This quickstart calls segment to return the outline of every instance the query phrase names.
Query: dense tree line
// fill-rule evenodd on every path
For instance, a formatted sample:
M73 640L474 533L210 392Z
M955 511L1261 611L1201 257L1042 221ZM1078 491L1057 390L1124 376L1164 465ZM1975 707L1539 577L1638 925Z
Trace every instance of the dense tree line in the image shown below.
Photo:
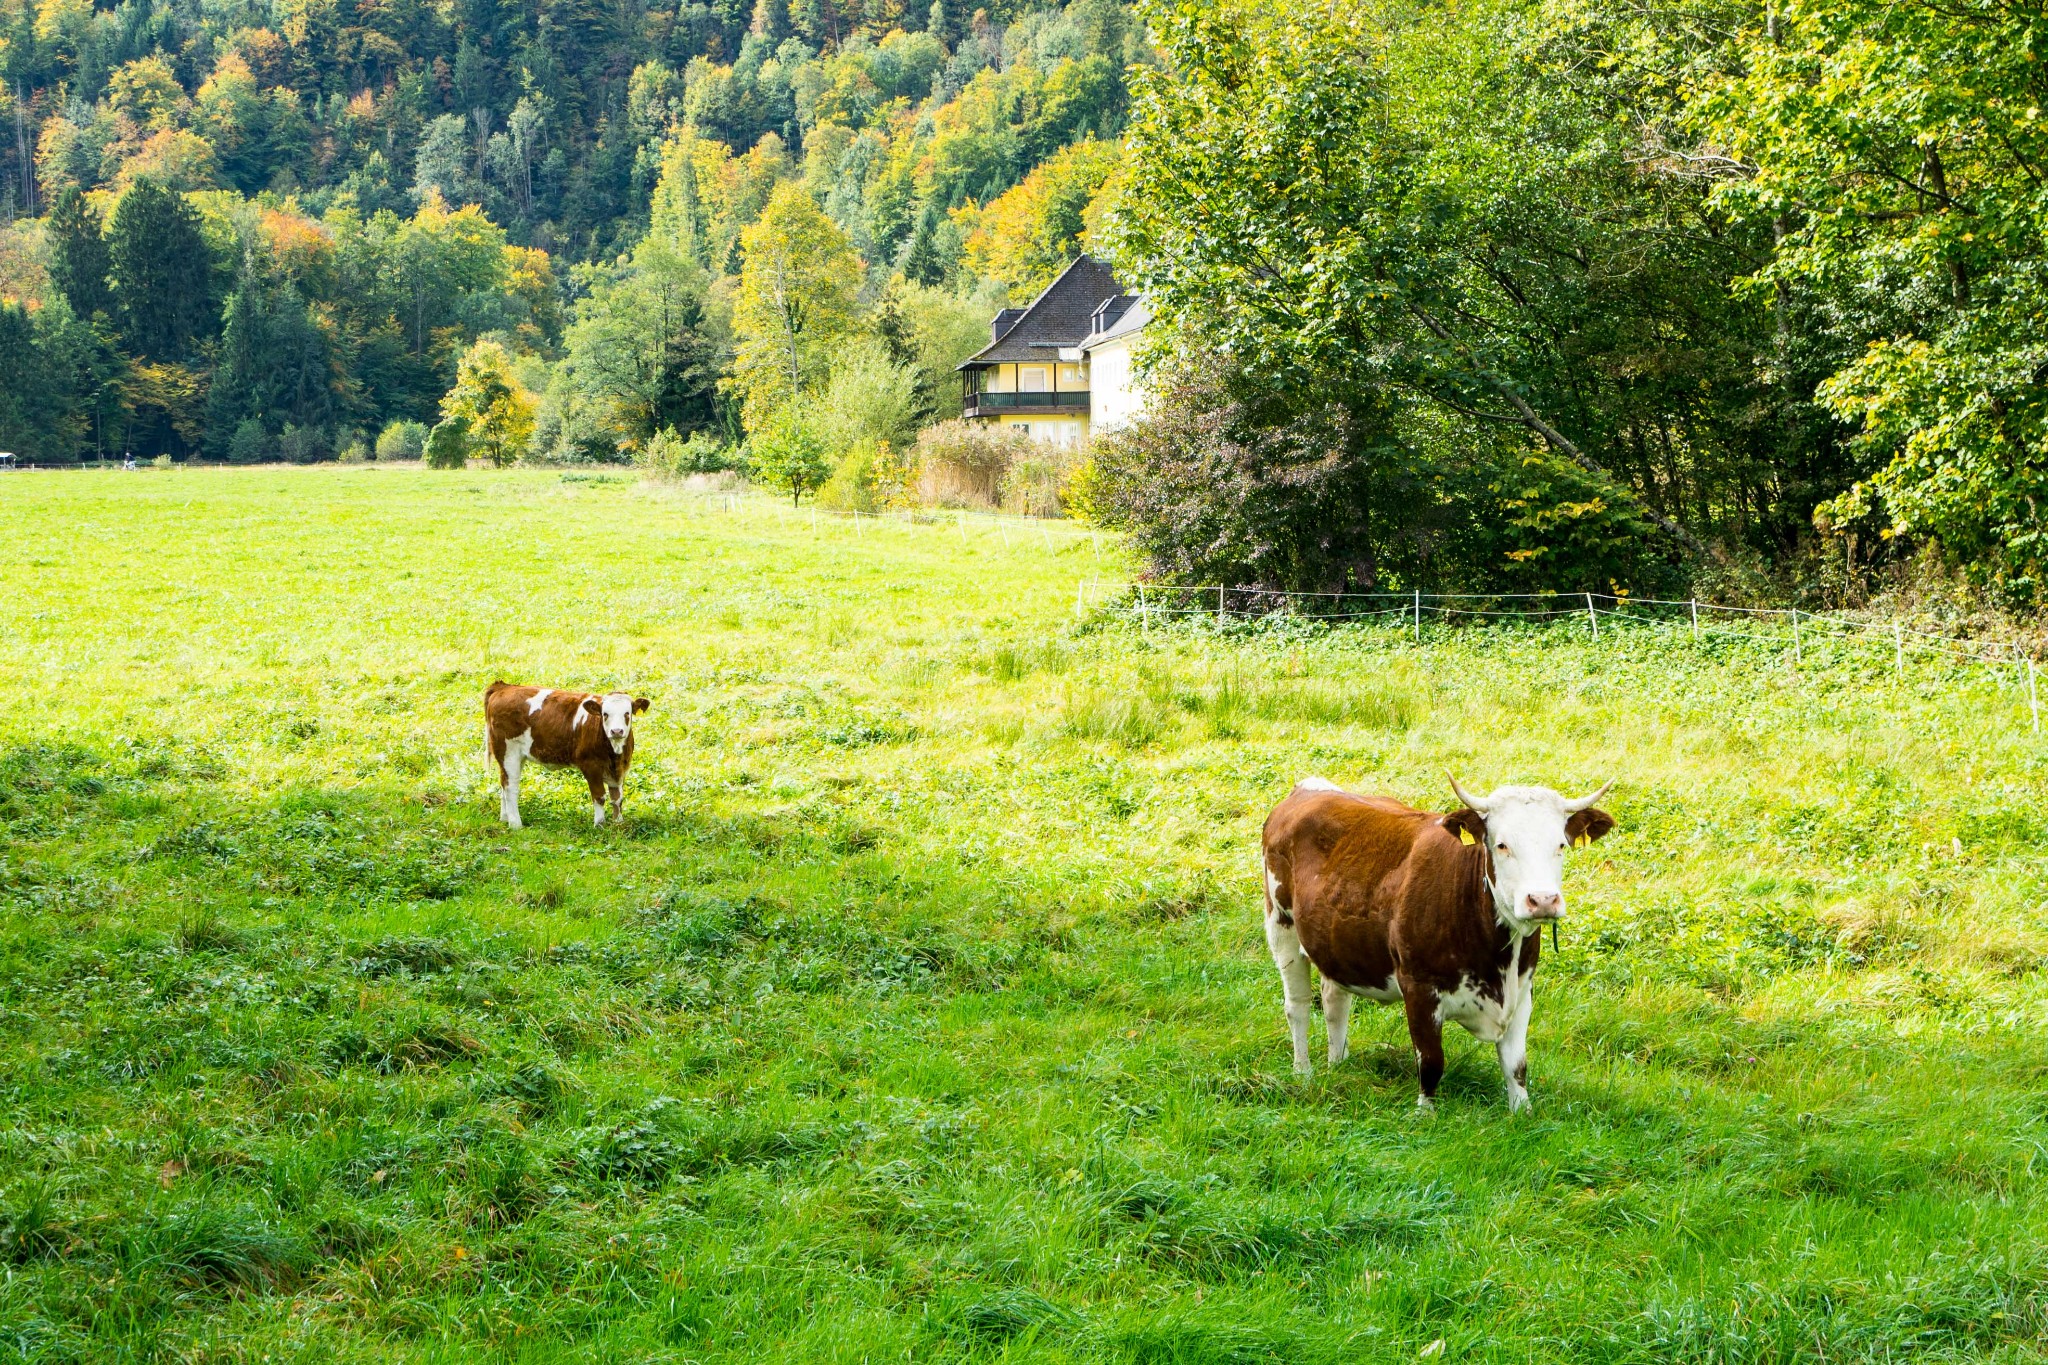
M1966 3L1652 4L1619 10L1563 0L1336 7L1213 1L1144 7L1161 60L1140 75L1113 238L1123 267L1179 329L1171 350L1228 358L1198 374L1167 365L1161 419L1103 447L1095 497L1173 573L1319 589L1450 584L1641 588L1747 563L1819 572L1821 541L1830 572L1931 543L2017 599L2041 591L2048 348L2042 323L2043 88L2038 7Z
M0 169L11 220L0 232L0 369L47 381L0 400L0 444L42 461L136 453L238 459L365 456L394 425L448 423L444 452L474 437L502 457L505 433L475 415L465 383L496 375L532 414L523 455L606 460L644 452L657 435L714 431L728 444L792 402L821 411L828 388L874 390L858 430L899 444L947 404L943 374L1010 291L1032 291L1077 247L1087 207L1110 177L1140 37L1120 0L1076 0L1065 8L796 4L620 10L566 2L528 8L290 3L223 10L170 0L135 0L112 12L72 0L0 0L0 52L14 153ZM761 390L745 269L749 244L772 254L786 229L831 238L845 317L805 338L806 363L788 393ZM758 234L756 220L780 201L779 229Z

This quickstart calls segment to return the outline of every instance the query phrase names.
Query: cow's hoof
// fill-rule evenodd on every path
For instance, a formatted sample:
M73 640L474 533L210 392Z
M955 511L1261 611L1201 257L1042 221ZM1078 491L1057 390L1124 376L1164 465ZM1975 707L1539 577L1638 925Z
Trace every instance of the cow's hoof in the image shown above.
M1426 1096L1420 1096L1417 1101L1416 1112L1419 1117L1433 1117L1436 1113L1436 1106L1433 1098Z

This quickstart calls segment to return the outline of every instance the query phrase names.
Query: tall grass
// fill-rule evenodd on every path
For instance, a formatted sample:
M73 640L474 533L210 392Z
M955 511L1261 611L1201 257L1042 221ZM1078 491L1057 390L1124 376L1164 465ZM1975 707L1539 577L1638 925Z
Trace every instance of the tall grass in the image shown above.
M0 742L0 1360L309 1360L1861 1361L2037 1359L2048 1345L2042 815L2043 751L2010 679L1863 661L1645 627L1614 632L1321 630L1282 620L1138 629L1070 613L1097 551L945 526L811 527L756 505L731 517L672 488L375 468L17 477L4 481L0 685ZM1297 1082L1259 926L1255 834L1268 805L1307 772L1439 806L1445 767L1474 782L1619 783L1616 833L1569 864L1572 912L1537 984L1530 1117L1506 1114L1491 1049L1456 1034L1437 1119L1417 1120L1405 1030L1394 1012L1360 1007L1350 1062ZM649 694L623 826L593 830L575 774L537 774L519 834L499 826L476 719L480 687L496 677Z

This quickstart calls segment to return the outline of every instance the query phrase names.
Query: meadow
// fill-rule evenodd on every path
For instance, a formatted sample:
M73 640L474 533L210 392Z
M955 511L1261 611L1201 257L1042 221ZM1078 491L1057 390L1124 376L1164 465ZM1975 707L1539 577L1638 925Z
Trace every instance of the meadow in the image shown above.
M0 475L0 1361L1094 1361L1106 1362L2035 1360L2048 1353L2048 916L2042 907L2044 747L2009 676L1811 647L1795 671L1779 646L1682 629L1336 628L1285 618L1153 626L1073 605L1082 578L1128 574L1113 545L1064 529L822 523L612 476L332 468ZM1278 981L1261 938L1255 835L1269 805L1306 773L1446 809L1445 767L1478 785L1531 780L1578 792L1614 776L1617 832L1567 865L1572 914L1537 980L1529 1116L1507 1114L1491 1047L1455 1030L1438 1114L1415 1112L1412 1056L1397 1012L1361 1007L1346 1064L1291 1077ZM623 826L595 829L573 772L529 777L521 833L502 828L481 741L480 689L496 678L648 694Z

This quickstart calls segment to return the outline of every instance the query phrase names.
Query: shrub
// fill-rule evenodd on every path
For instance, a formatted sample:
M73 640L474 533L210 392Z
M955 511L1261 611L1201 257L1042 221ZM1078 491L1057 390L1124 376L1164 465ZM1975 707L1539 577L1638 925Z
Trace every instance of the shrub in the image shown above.
M227 460L232 464L253 464L268 458L272 452L270 437L259 420L247 417L237 425L228 443Z
M287 422L280 434L277 443L278 456L286 462L301 464L319 462L328 456L329 450L326 431L316 426L301 427Z
M151 462L152 467L158 469L170 469L175 465L170 454L158 454Z
M1530 448L1520 432L1447 443L1418 423L1393 390L1271 383L1204 358L1170 360L1153 372L1151 408L1142 420L1096 438L1084 494L1103 523L1127 531L1155 575L1181 582L1252 584L1305 592L1376 591L1387 585L1612 591L1616 585L1653 589L1673 586L1673 546L1619 494L1560 457Z
M1004 479L1014 462L1034 456L1035 446L1029 437L1004 427L956 419L932 425L919 434L914 453L923 500L942 506L998 507Z
M373 457L370 447L359 438L350 441L340 449L339 458L341 462L349 464L368 463Z
M469 450L467 421L459 417L451 417L433 427L427 438L424 448L425 463L435 469L461 469L466 466Z
M1054 517L1064 515L1066 510L1065 490L1072 475L1081 463L1081 457L1073 449L1034 442L1032 448L1016 457L1005 472L999 486L1000 502L1005 510L1029 516Z
M399 461L420 459L424 455L429 429L422 423L410 420L398 420L387 425L377 438L374 453L378 461Z
M736 452L724 447L709 430L696 431L685 441L672 429L664 428L656 433L642 449L635 454L634 462L648 472L664 477L681 477L696 473L712 473L735 468L737 464Z

